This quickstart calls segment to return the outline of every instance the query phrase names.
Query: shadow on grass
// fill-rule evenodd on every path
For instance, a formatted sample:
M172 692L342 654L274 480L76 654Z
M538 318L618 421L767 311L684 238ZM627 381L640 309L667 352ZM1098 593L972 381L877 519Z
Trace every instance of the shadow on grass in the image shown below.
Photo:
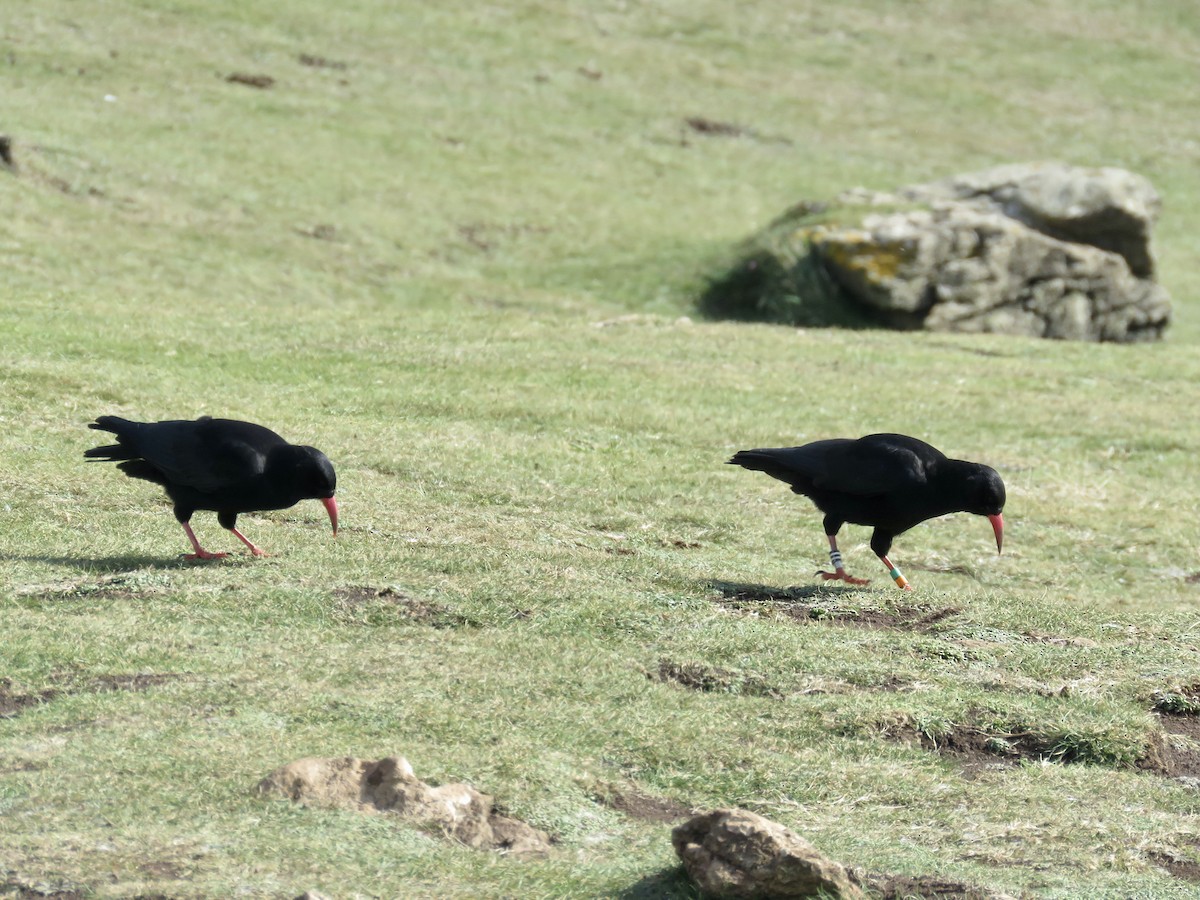
M682 866L663 870L645 877L614 895L619 900L697 900L701 895L695 886L687 877Z
M863 588L844 585L815 584L783 588L751 583L732 582L714 579L702 583L707 588L717 590L726 598L732 600L764 602L781 602L786 603L861 593Z
M129 572L148 569L171 569L190 568L194 566L241 564L248 561L232 555L222 560L202 561L186 561L183 556L165 557L127 555L104 557L72 557L68 556L0 554L0 560L8 562L30 562L75 569L83 572L102 573L112 573Z

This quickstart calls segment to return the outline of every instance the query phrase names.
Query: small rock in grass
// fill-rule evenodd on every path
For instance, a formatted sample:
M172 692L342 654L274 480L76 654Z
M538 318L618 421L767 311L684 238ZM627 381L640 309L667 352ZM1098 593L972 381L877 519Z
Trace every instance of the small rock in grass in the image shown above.
M693 818L672 831L673 844L689 876L704 894L726 898L807 898L820 896L842 900L861 900L863 893L853 882L843 866L823 855L807 841L781 825L749 811L738 809L719 809Z

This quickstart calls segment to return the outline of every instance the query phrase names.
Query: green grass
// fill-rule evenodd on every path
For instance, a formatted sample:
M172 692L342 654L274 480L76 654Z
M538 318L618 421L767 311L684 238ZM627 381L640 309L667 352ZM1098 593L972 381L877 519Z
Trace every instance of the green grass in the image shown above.
M593 800L623 786L698 808L743 805L790 825L836 858L880 872L936 874L1037 897L1192 897L1195 886L1157 867L1162 854L1198 859L1195 787L1134 768L1151 743L1153 705L1200 682L1197 648L1198 395L1196 237L1200 227L1193 55L1200 19L1186 4L1024 3L683 4L442 4L400 13L383 3L92 3L44 0L0 12L5 131L15 139L18 173L0 172L0 687L11 696L47 695L0 722L0 897L27 885L84 890L97 897L360 896L687 897L664 825L632 819ZM1178 318L1162 345L1126 347L710 322L695 314L695 300L735 247L794 203L859 185L883 189L1007 161L1046 158L1131 168L1150 177L1165 198L1156 247ZM187 566L184 537L158 489L82 459L91 418L106 412L151 419L211 414L250 418L327 452L338 468L343 533L334 541L316 503L241 520L271 558ZM735 449L889 430L919 434L950 453L996 465L1009 485L1005 555L996 558L986 522L957 515L902 535L893 554L919 592L895 592L855 528L841 542L853 571L876 579L863 591L809 591L826 554L817 511L770 479L721 464ZM516 860L454 847L387 820L260 799L259 778L296 757L396 754L428 781L466 780L560 841L548 860ZM1034 763L976 773L889 734L943 736L963 724L997 734L1028 733L1074 764ZM778 603L733 604L725 587L788 588L835 613L956 609L925 629L868 629L781 616ZM727 670L730 690L696 691L657 678L662 662ZM743 126L743 137L700 136L682 123L690 115ZM207 513L193 520L208 549L241 550ZM138 690L103 690L106 677L168 675ZM270 91L226 82L232 71L274 76ZM436 611L432 618L409 615L403 596ZM302 52L346 67L303 66Z

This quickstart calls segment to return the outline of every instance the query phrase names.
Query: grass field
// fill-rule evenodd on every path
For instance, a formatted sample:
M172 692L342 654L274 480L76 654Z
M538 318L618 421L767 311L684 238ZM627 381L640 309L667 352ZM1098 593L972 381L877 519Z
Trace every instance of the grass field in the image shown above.
M1035 898L1194 898L1200 866L1200 794L1200 749L1191 716L1159 717L1154 707L1191 710L1200 685L1199 532L1200 150L1195 69L1200 13L1187 4L938 0L908 3L444 3L400 11L378 0L154 3L41 0L0 10L0 131L13 137L16 172L0 171L0 897L369 897L690 897L664 823L623 813L618 796L692 809L742 805L790 826L835 858L880 874L933 875ZM1178 319L1158 346L1090 346L986 337L789 328L704 321L694 300L739 243L792 203L858 185L883 189L1003 162L1037 159L1127 167L1150 177L1165 199L1156 248ZM987 522L964 515L933 521L899 538L892 555L918 590L898 593L868 551L866 528L842 534L850 571L875 579L867 589L821 588L812 573L828 560L818 512L771 479L721 464L736 449L893 430L922 436L950 454L993 464L1009 484L1005 554L997 558ZM146 419L215 415L251 419L325 451L337 466L343 530L335 541L316 502L239 520L270 558L254 560L204 512L192 520L207 549L235 551L228 561L194 566L162 492L81 458L103 413ZM257 780L297 757L404 755L428 782L467 781L558 841L545 860L473 852L388 820L257 797ZM737 125L740 134L696 132L687 117ZM973 740L1009 755L934 752ZM227 80L232 73L275 79L267 89Z

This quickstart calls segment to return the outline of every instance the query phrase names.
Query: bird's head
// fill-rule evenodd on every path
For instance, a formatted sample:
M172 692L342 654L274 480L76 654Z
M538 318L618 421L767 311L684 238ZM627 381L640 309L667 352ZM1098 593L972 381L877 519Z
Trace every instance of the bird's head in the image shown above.
M1003 524L1002 511L1006 501L1006 493L1004 484L998 473L989 466L979 464L967 480L967 506L965 511L987 517L991 523L995 534L998 552L1002 552Z
M312 447L299 445L290 445L287 449L287 456L281 467L276 462L276 470L287 478L297 499L319 499L327 510L335 537L338 529L338 508L334 496L336 488L336 475L330 460L320 451Z

